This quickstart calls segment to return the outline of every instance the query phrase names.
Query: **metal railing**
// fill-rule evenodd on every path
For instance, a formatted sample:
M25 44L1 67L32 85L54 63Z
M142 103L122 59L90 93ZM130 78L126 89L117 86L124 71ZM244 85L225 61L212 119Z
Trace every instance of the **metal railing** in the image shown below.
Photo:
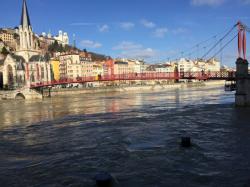
M40 82L31 84L31 88L45 87L50 86L68 84L78 83L95 82L116 81L133 81L139 80L137 81L148 80L178 80L182 79L205 80L234 80L235 78L235 72L231 71L232 72L221 71L219 72L183 72L161 73L135 73L123 74L119 74L100 76L97 77L95 76L88 77L68 78L61 79L57 81L56 80L48 82Z

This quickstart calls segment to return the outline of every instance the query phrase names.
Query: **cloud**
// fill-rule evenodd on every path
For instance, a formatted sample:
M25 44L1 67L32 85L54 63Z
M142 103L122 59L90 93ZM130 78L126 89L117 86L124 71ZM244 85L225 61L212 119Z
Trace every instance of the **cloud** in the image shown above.
M174 29L173 28L172 33L176 35L179 34L186 33L188 30L184 28L176 28L178 29Z
M102 25L100 28L99 26L99 31L102 32L108 32L109 30L109 26L106 24Z
M90 48L98 48L102 47L102 44L101 43L89 40L82 40L80 43L81 47Z
M150 21L143 19L145 20L141 20L141 24L145 27L148 28L153 28L157 25L156 24Z
M142 59L146 59L151 58L157 55L157 51L151 48L146 48L142 46L144 45L139 44L129 41L124 41L122 42L116 46L113 47L113 50L119 50L120 52L119 56L120 56L128 58Z
M191 4L194 6L218 6L224 3L226 0L191 0Z
M113 50L127 50L138 49L142 48L142 45L141 44L137 44L133 42L128 41L124 41L122 42L116 46L113 47Z
M131 51L124 51L120 54L123 56L128 58L143 59L147 59L157 56L157 52L151 48L142 48L144 49L140 49Z
M166 28L157 28L154 32L154 36L158 38L164 38L166 34L168 31L168 29Z
M75 23L71 23L70 26L93 26L97 25L97 23L87 22L73 22Z
M121 24L120 22L120 27L125 30L129 30L135 27L135 24L131 22L122 22Z
M244 4L250 4L250 0L242 0L240 1Z

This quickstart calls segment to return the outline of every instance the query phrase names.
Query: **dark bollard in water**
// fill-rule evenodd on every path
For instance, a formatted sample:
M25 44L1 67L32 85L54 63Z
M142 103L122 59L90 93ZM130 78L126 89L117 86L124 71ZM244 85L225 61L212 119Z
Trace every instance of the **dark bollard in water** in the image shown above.
M181 146L186 148L191 147L191 138L189 137L182 137L181 142Z
M95 177L96 185L99 187L112 187L112 182L113 178L112 177L109 173L105 172L102 172L98 173Z

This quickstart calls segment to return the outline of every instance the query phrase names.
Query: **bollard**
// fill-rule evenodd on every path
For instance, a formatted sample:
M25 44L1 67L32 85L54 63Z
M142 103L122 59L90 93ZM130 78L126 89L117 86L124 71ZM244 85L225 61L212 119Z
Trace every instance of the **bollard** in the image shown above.
M182 137L181 140L181 146L186 148L191 147L191 138L189 137Z
M109 173L105 172L102 172L98 173L95 177L96 185L99 187L110 187L112 186L112 182L113 178L112 177Z

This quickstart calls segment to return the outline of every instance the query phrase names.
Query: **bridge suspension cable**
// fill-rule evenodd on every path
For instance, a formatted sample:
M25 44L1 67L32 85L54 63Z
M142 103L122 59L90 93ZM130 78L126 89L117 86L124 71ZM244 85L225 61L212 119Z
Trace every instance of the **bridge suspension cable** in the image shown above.
M194 45L188 49L184 51L179 52L170 57L165 58L168 59L170 61L176 60L180 58L181 57L189 56L190 59L192 55L193 57L195 53L195 55L196 55L198 59L199 55L200 54L197 54L198 51L204 49L205 52L205 49L209 49L209 52L202 56L202 58L205 58L211 51L215 50L215 48L219 45L217 44L221 44L222 40L224 40L234 29L237 25L237 24L232 27L229 28L224 31L210 37L209 38ZM225 33L226 31L226 33L221 39L217 40L218 36L219 36ZM215 42L214 46L213 43L213 42ZM208 45L203 45L206 44Z
M214 54L212 58L210 58L210 60L214 58L228 46L233 40L237 38L238 34L238 33L224 45Z
M203 60L215 47L216 47L228 36L232 33L232 31L236 28L238 24L235 24L223 37L210 48L202 57Z

